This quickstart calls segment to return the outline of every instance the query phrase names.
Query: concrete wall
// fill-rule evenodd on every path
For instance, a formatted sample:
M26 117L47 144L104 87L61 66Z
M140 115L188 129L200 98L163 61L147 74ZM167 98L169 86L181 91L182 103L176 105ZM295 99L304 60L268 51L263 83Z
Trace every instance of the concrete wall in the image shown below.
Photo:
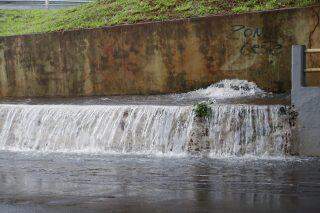
M300 155L311 156L320 156L320 87L305 87L305 77L304 70L306 66L305 47L298 45L292 47L292 90L292 103L295 107L298 113L297 122L297 137L299 144L299 151Z
M291 85L291 44L304 44L310 47L316 47L320 41L319 12L320 6L300 9L294 9L226 16L215 16L200 18L153 23L149 23L51 33L8 37L0 37L0 97L55 96L81 96L127 94L147 94L181 92L205 86L222 79L229 78L247 79L255 82L261 87L268 90L277 92L290 91Z

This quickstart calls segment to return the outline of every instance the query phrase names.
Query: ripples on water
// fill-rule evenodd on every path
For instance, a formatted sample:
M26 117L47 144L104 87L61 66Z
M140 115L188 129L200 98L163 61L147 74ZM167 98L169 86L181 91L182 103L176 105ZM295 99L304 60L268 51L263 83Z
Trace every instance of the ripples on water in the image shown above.
M104 212L111 209L117 212L148 210L154 209L161 212L172 211L212 212L213 210L225 212L293 212L315 212L320 209L318 203L320 196L320 160L313 158L295 158L297 157L262 159L253 157L241 158L218 158L214 159L198 157L160 157L141 155L100 155L27 152L11 152L1 151L0 156L0 197L3 208L9 210L17 209L23 212L35 212L32 210L51 212Z

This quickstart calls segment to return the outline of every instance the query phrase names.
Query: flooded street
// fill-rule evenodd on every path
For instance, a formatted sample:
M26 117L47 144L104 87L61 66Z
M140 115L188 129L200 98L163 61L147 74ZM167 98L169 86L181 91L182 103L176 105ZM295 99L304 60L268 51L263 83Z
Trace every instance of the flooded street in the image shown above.
M1 208L3 212L126 212L148 212L152 211L163 212L220 212L319 212L320 188L320 159L312 158L277 158L261 159L253 157L235 158L207 158L187 156L158 156L115 154L94 155L82 154L47 153L33 152L11 152L1 151L0 156L0 194Z

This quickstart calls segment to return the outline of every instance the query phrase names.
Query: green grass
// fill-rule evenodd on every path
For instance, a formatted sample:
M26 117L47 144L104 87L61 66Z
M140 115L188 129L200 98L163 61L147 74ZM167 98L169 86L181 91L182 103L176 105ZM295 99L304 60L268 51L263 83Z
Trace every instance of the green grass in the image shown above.
M76 7L67 9L53 10L0 10L0 36L56 31L84 28L89 28L147 21L155 21L189 17L203 16L211 14L223 14L238 13L250 11L265 10L287 7L307 6L319 2L319 0L96 0L96 1Z

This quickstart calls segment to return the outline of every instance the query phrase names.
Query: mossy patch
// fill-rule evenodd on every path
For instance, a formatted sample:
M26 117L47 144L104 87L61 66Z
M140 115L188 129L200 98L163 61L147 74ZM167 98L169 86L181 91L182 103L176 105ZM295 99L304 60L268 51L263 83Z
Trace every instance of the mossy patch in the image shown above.
M195 105L193 110L194 110L196 116L200 118L207 118L211 116L212 114L212 110L209 103L205 102L200 102Z

